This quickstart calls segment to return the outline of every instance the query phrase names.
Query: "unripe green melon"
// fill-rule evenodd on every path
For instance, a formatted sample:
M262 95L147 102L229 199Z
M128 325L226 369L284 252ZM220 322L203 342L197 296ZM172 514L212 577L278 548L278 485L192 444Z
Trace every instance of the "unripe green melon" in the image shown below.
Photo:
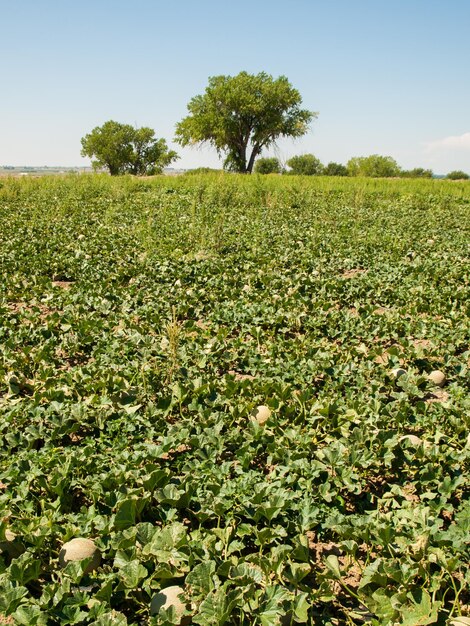
M435 385L439 387L443 387L444 386L446 381L446 377L444 373L442 371L438 370L433 370L428 376L429 381Z
M271 410L266 405L261 405L252 411L251 416L254 420L256 420L259 425L262 426L268 421L271 415Z
M171 586L162 590L154 595L151 601L150 610L151 615L157 615L161 609L166 609L173 608L177 617L182 624L182 619L185 611L184 594L183 588L179 586Z
M391 373L394 378L398 380L401 377L407 374L406 370L405 370L401 368L395 368L391 370Z
M74 538L63 545L59 555L59 563L61 567L65 567L69 562L76 561L80 561L87 558L92 558L85 571L85 573L89 573L99 566L101 559L100 551L92 540L85 538Z

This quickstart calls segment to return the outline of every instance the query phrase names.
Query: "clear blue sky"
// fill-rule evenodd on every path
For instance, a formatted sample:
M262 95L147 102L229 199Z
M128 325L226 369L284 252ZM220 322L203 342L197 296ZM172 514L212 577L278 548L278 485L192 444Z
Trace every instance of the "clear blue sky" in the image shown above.
M350 157L376 153L393 156L402 167L426 166L441 174L457 168L470 172L470 0L198 0L0 0L0 165L84 165L88 162L80 157L80 137L109 119L153 128L171 144L176 123L185 115L188 100L204 91L209 76L264 71L276 77L285 74L302 95L305 107L320 113L308 136L298 141L282 141L276 153L283 161L294 154L312 152L323 161L347 162ZM176 148L182 157L176 166L184 168L219 164L214 151Z

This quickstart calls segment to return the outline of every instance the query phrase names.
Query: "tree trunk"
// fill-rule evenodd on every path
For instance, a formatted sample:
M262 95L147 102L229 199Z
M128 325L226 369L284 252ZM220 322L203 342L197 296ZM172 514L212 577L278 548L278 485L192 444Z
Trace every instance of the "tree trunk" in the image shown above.
M254 163L256 158L261 151L261 148L257 145L256 144L252 151L248 164L245 169L245 173L251 174L253 169Z

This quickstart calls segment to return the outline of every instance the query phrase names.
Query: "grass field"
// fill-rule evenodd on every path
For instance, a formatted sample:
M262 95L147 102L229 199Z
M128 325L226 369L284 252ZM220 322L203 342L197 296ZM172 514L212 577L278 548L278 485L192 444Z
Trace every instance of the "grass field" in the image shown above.
M0 623L51 625L226 624L405 625L448 624L469 613L469 560L470 508L468 499L469 425L469 284L470 184L445 181L377 180L216 175L140 179L85 176L0 181ZM90 572L91 559L58 564L63 543L78 537L93 539L102 559ZM185 616L176 605L150 611L152 598L166 587L181 586ZM259 424L254 415L261 404L271 410L267 423ZM445 373L445 385L438 387L427 378L434 369Z

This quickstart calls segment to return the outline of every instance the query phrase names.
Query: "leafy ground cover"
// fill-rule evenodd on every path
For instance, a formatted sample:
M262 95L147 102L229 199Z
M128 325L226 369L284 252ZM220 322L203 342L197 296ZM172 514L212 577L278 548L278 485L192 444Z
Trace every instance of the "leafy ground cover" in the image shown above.
M449 624L468 615L470 505L468 500L469 420L468 269L470 185L440 181L367 181L207 175L139 180L87 176L58 179L0 180L0 623L51 625L74 624L235 624L402 625ZM94 540L102 558L63 563L62 544L78 537ZM180 611L151 600L163 589L177 585L183 590L184 617ZM261 404L270 408L269 421L260 426L251 413ZM445 372L445 386L434 386L427 377L434 370Z

